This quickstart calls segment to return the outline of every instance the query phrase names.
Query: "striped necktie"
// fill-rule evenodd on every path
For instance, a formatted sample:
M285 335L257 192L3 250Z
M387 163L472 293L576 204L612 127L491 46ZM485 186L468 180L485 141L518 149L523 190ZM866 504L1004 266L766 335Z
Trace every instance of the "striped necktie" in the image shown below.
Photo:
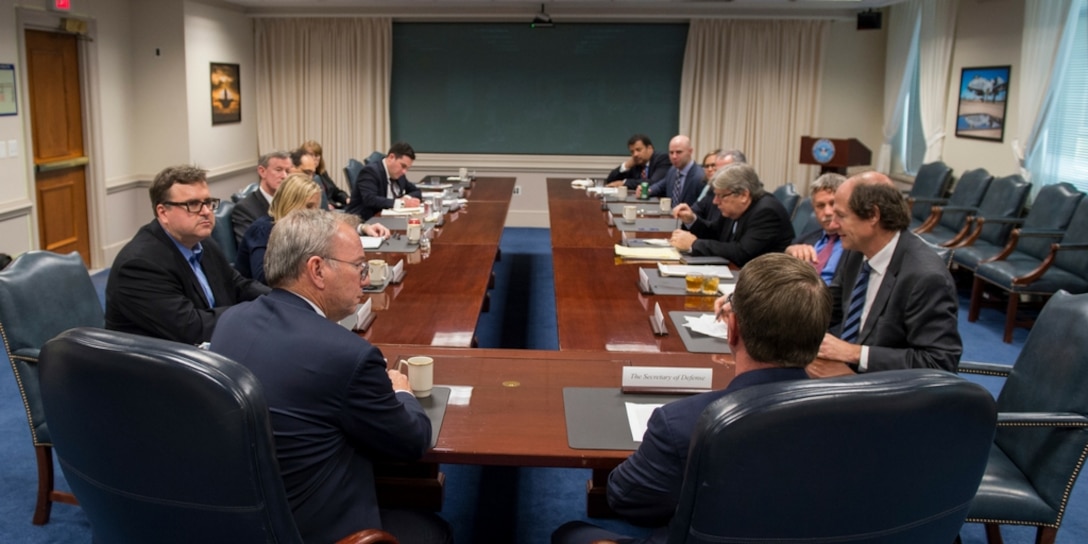
M862 312L865 304L867 288L870 275L871 268L867 261L863 263L854 287L851 294L850 304L844 322L840 338L844 341L851 343L855 343L858 339L862 318Z
M679 172L674 183L672 198L673 198L674 204L679 204L681 200L681 193L683 185L683 180L684 176L683 172Z

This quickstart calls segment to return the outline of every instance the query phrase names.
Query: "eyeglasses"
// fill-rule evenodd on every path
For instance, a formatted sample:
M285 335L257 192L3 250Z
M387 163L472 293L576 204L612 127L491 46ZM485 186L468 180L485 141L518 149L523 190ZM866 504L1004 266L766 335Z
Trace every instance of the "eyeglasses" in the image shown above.
M714 199L720 200L724 200L726 198L735 194L737 193L732 192L726 192L722 193L715 191L714 194Z
M359 270L360 280L363 280L367 278L369 274L369 264L365 262L359 263L348 261L338 259L330 257L324 257L325 259L342 263L351 265Z
M211 198L204 200L192 200L185 202L178 202L166 201L162 202L163 205L167 205L184 208L189 214L197 214L201 212L203 207L207 206L209 210L213 212L217 211L220 206L221 200L218 198Z

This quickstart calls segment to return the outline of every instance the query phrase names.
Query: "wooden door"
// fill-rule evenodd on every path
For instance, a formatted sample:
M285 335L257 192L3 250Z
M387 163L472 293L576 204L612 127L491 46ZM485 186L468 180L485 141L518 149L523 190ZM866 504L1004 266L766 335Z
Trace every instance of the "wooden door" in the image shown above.
M87 157L84 152L80 81L77 39L76 35L32 30L26 30L26 43L28 80L40 247L46 250L63 253L78 250L87 266L91 267L87 203L86 172Z

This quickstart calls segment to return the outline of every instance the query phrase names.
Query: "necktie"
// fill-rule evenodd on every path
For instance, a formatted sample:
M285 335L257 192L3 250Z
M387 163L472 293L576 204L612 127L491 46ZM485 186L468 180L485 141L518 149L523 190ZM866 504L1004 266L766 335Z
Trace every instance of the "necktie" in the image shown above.
M860 329L862 318L862 311L864 307L866 296L867 286L870 274L871 268L867 262L863 262L861 269L851 295L850 304L846 316L840 338L845 342L853 343L857 341Z
M822 273L834 250L834 247L838 239L838 234L827 234L825 243L818 253L817 256L816 270Z
M678 204L681 199L681 192L683 184L683 180L684 174L679 171L674 184L672 197L674 201L674 204Z
M647 179L648 177L649 168L649 164L645 164L647 165L644 165L641 171L641 179Z
M215 299L206 276L202 270L201 263L202 252L198 253L194 252L194 254L189 258L189 262L206 296L209 307L215 307Z

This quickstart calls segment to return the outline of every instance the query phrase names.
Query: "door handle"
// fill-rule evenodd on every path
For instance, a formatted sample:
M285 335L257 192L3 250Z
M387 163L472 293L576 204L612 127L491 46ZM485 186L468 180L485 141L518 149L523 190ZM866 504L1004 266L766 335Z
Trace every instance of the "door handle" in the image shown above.
M36 171L40 173L76 167L85 165L89 163L89 158L85 156L71 159L67 159L36 164Z

